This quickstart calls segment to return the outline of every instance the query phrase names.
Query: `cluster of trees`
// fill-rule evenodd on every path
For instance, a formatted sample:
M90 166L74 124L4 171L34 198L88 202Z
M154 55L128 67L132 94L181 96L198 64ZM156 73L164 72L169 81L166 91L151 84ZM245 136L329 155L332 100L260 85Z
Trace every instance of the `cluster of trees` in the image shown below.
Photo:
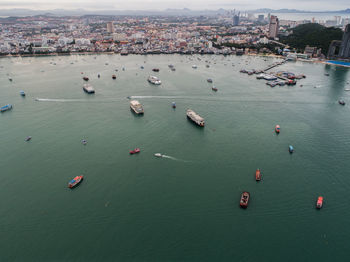
M319 24L313 23L309 23L307 24L299 25L293 29L293 33L288 36L280 37L280 42L290 46L300 52L303 52L307 45L314 47L321 48L324 55L327 55L328 49L330 44L332 40L341 40L343 33L341 29L332 27L325 27Z

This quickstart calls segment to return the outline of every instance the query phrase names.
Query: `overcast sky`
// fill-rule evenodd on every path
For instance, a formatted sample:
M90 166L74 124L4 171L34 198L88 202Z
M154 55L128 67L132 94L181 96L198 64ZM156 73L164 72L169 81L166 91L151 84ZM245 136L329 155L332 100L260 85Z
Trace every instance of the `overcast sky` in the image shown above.
M163 10L167 8L175 8L179 9L184 8L188 8L196 10L213 9L223 8L226 9L231 9L248 10L260 8L266 8L279 9L283 8L318 11L339 10L350 8L350 0L265 0L183 0L0 0L0 9L19 8L27 8L40 10L55 9L75 9L80 8L88 10L109 10L113 9L118 10Z

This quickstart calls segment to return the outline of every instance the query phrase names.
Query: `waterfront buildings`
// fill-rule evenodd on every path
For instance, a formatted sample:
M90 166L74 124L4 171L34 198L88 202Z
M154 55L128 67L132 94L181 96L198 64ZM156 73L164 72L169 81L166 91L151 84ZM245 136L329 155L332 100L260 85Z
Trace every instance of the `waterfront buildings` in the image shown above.
M269 37L272 38L276 38L278 34L279 30L279 18L278 20L277 16L272 15L270 16L269 31Z
M350 58L350 24L347 24L345 28L345 29L342 40L340 48L339 56L343 58Z

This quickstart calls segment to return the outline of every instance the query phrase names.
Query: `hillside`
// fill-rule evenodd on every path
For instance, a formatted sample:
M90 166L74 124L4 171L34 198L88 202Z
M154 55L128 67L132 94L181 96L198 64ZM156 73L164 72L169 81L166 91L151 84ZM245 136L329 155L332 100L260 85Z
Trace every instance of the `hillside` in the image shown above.
M322 53L326 55L331 41L334 40L341 40L343 33L341 29L332 27L325 27L321 25L314 23L308 23L310 24L305 24L297 26L293 30L293 34L286 37L281 37L280 41L290 46L299 50L300 51L304 51L304 49L307 45L322 48Z

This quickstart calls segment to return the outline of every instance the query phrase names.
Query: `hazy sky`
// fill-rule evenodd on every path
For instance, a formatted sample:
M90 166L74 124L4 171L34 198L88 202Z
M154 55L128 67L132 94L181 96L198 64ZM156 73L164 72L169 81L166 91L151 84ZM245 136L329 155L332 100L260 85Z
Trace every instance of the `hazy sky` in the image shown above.
M0 0L0 9L19 8L41 9L41 10L58 8L63 9L73 9L80 8L90 10L109 10L113 9L120 10L162 10L168 8L188 8L196 10L225 8L223 9L235 9L245 10L261 8L269 8L276 9L285 8L317 11L318 10L326 11L329 10L338 10L350 8L350 0L265 0L182 0Z

